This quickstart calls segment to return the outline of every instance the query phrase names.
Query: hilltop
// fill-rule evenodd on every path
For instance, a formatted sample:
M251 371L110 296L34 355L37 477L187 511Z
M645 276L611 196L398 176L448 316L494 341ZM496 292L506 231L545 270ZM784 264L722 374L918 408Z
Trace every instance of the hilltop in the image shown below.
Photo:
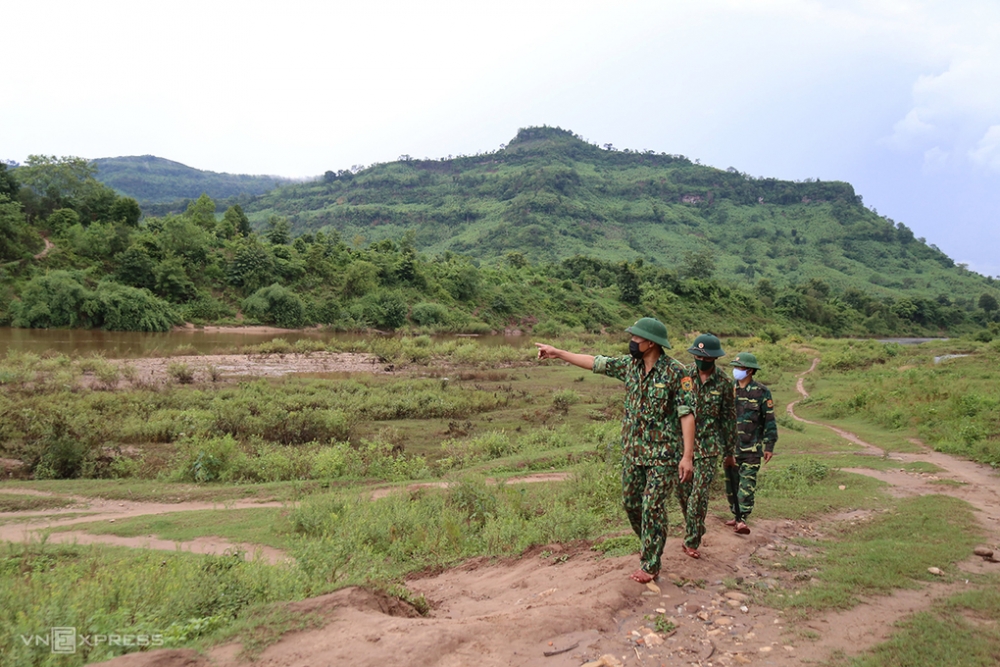
M723 170L701 165L684 156L597 147L558 127L522 128L510 143L493 153L437 160L402 159L356 172L329 172L319 181L284 186L256 198L245 206L249 218L259 228L274 214L290 220L294 234L335 231L357 245L412 234L416 248L433 255L450 251L492 262L514 251L533 261L558 262L580 254L611 262L640 259L658 266L710 274L748 287L765 278L779 288L819 279L838 292L854 287L881 298L913 293L928 298L978 298L988 281L959 267L939 249L916 237L908 227L867 209L850 183L810 180L795 182L752 177L733 168Z
M96 178L122 195L136 199L147 213L152 204L176 204L173 208L182 212L187 205L183 200L197 199L203 193L214 199L223 199L245 195L256 195L264 193L284 184L291 183L292 179L267 175L241 175L199 170L174 161L150 155L94 159L92 163L97 169Z

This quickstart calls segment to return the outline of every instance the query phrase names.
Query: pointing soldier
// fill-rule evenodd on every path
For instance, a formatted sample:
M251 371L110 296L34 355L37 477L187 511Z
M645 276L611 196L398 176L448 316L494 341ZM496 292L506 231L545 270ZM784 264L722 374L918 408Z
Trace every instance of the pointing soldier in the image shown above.
M663 353L663 348L670 348L666 328L658 319L643 317L625 331L632 334L628 355L619 357L595 356L573 353L538 343L538 359L560 359L579 367L623 381L626 389L625 410L621 431L623 504L631 526L641 541L640 567L629 576L638 583L648 583L658 576L667 532L666 503L678 481L688 480L692 476L695 423L695 399L692 380L686 376L683 365Z
M735 381L736 416L738 439L736 457L725 459L727 496L734 519L726 522L739 534L750 534L745 521L753 509L758 474L762 460L765 464L773 457L773 450L778 437L772 396L769 388L753 379L760 367L756 358L752 353L743 352L737 355L730 363Z
M710 487L716 473L720 458L732 459L735 453L736 439L736 413L733 384L725 372L716 365L717 359L725 354L718 338L707 333L697 337L688 351L695 357L694 364L688 368L687 377L691 379L696 397L696 423L692 478L678 485L678 499L685 518L686 534L681 548L689 557L700 558L699 547L704 534Z

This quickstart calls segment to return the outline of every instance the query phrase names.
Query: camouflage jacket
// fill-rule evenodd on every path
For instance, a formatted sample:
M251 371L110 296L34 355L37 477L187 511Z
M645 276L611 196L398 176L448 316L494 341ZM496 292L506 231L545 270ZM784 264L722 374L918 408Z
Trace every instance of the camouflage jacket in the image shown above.
M687 376L692 379L696 396L696 427L694 459L715 456L734 456L737 442L735 395L732 380L718 365L706 383L702 383L700 373L693 363L687 370Z
M778 436L771 391L764 385L752 380L745 388L741 388L737 382L735 386L737 431L739 439L737 447L737 458L744 460L760 459L764 451L772 452Z
M647 375L643 360L636 360L629 356L616 357L596 356L592 372L624 381L626 390L625 410L621 434L624 461L640 465L662 465L680 460L683 454L683 440L679 417L695 412L695 397L693 383L686 373L683 365L663 354Z

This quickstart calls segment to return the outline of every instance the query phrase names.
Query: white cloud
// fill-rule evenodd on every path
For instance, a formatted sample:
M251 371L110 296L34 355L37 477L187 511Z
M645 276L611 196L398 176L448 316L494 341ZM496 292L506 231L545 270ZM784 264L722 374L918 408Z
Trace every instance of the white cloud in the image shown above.
M1000 124L996 125L992 125L981 138L975 148L968 152L970 159L975 163L995 170L1000 171Z

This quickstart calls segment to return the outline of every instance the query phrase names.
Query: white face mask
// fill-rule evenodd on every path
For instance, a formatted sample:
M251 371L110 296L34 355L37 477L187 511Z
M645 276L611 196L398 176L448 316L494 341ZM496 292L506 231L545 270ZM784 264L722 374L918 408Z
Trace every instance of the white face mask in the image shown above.
M748 372L746 370L738 368L734 368L732 372L733 377L738 381L742 381L748 376Z

